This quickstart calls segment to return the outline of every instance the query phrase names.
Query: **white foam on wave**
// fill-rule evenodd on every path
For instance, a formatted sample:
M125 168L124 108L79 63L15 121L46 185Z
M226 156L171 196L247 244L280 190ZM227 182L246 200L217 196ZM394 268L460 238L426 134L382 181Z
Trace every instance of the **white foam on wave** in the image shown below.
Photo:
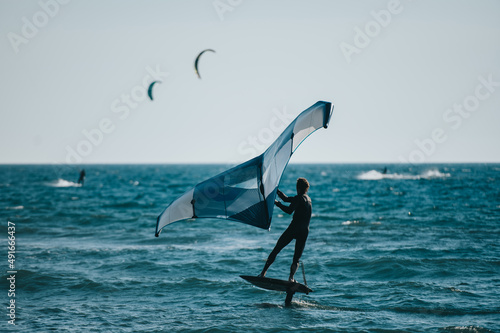
M24 209L24 206L20 205L21 206L7 207L6 208L6 209L11 210L20 210Z
M350 220L340 223L343 225L357 225L362 226L370 224L371 225L381 225L381 222L375 222L367 223L356 220L350 221Z
M342 222L342 225L351 225L360 224L360 221L355 220L353 221L348 221L350 220Z
M83 185L69 181L59 178L58 180L47 184L48 186L55 187L80 187Z
M431 169L424 172L419 175L404 174L392 173L387 173L385 174L376 170L372 170L363 173L358 176L357 179L362 180L379 180L384 179L407 180L417 180L422 179L443 178L447 178L451 176L450 173L443 173L436 169Z
M422 178L430 179L431 178L447 178L451 176L451 174L449 173L443 173L441 172L437 169L433 169L426 171L422 176Z

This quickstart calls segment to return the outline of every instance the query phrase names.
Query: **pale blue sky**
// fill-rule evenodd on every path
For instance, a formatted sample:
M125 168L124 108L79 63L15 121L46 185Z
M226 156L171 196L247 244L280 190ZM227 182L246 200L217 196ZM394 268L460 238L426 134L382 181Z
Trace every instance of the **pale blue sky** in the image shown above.
M329 128L315 133L305 141L292 158L293 162L500 162L500 1L289 1L224 0L192 1L108 1L70 0L10 1L0 0L0 163L123 163L242 162L262 152L282 127L301 111L319 100L332 101L335 107ZM144 85L152 81L151 72L157 72L163 83L155 85L155 100L143 99ZM195 76L193 65L196 55L205 48L213 48L217 53L207 53L200 60L201 81Z

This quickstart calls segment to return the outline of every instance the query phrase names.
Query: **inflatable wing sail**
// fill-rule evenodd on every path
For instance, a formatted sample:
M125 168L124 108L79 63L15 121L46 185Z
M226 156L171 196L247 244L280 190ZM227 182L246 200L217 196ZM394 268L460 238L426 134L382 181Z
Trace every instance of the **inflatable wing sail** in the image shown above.
M283 132L263 154L200 183L172 202L161 214L157 220L155 236L158 237L163 227L177 221L194 218L219 218L237 221L265 229L269 229L271 222L276 193L282 174L292 154L306 137L321 127L327 128L333 108L332 103L320 101L302 112Z

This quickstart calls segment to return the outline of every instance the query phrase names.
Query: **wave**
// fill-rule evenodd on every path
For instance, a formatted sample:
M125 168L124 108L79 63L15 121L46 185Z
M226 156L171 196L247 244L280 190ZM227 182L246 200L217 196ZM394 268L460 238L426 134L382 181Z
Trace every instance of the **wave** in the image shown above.
M48 186L55 187L81 187L82 185L83 184L76 183L66 180L59 178L58 180L50 183L47 183Z
M66 293L70 290L78 290L92 293L97 292L110 292L118 290L118 289L114 284L107 281L94 280L73 272L51 271L53 272L43 272L32 270L24 270L22 269L17 271L16 280L23 281L23 290L27 292L33 292L37 293L42 292L49 292L53 288L58 289L59 294ZM4 282L9 275L2 275L2 279Z
M379 225L382 223L380 222L371 222L369 223L356 220L350 221L350 220L340 223L343 225L355 225L359 226L374 225Z
M136 201L127 201L125 202L119 202L111 204L103 204L102 207L107 208L131 208L140 207L145 206L143 207L148 207L148 205L143 204L139 203Z
M475 326L449 326L442 329L441 330L441 331L446 332L452 332L469 333L492 332L494 332L486 328Z
M402 313L423 314L427 314L439 316L453 316L476 315L491 315L498 314L498 311L490 310L476 310L452 308L440 307L433 307L429 306L413 307L390 307L386 310ZM459 332L486 332L484 331L456 331Z
M391 173L386 173L380 172L376 170L371 170L358 175L357 179L362 180L380 180L384 179L405 180L415 180L426 179L443 178L447 178L452 175L449 173L443 173L436 169L430 169L418 175L407 174Z
M19 206L7 207L4 209L11 210L20 210L24 209L24 206L20 205Z

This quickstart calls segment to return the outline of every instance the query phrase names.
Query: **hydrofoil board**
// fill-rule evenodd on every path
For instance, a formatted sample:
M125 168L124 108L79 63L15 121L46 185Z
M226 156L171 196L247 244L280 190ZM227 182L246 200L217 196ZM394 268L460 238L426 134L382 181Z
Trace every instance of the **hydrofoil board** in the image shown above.
M251 276L245 275L240 275L240 277L251 283L257 287L269 290L282 291L293 294L293 293L298 292L308 294L314 291L302 283L295 282L291 282L287 280L283 280L264 277Z

